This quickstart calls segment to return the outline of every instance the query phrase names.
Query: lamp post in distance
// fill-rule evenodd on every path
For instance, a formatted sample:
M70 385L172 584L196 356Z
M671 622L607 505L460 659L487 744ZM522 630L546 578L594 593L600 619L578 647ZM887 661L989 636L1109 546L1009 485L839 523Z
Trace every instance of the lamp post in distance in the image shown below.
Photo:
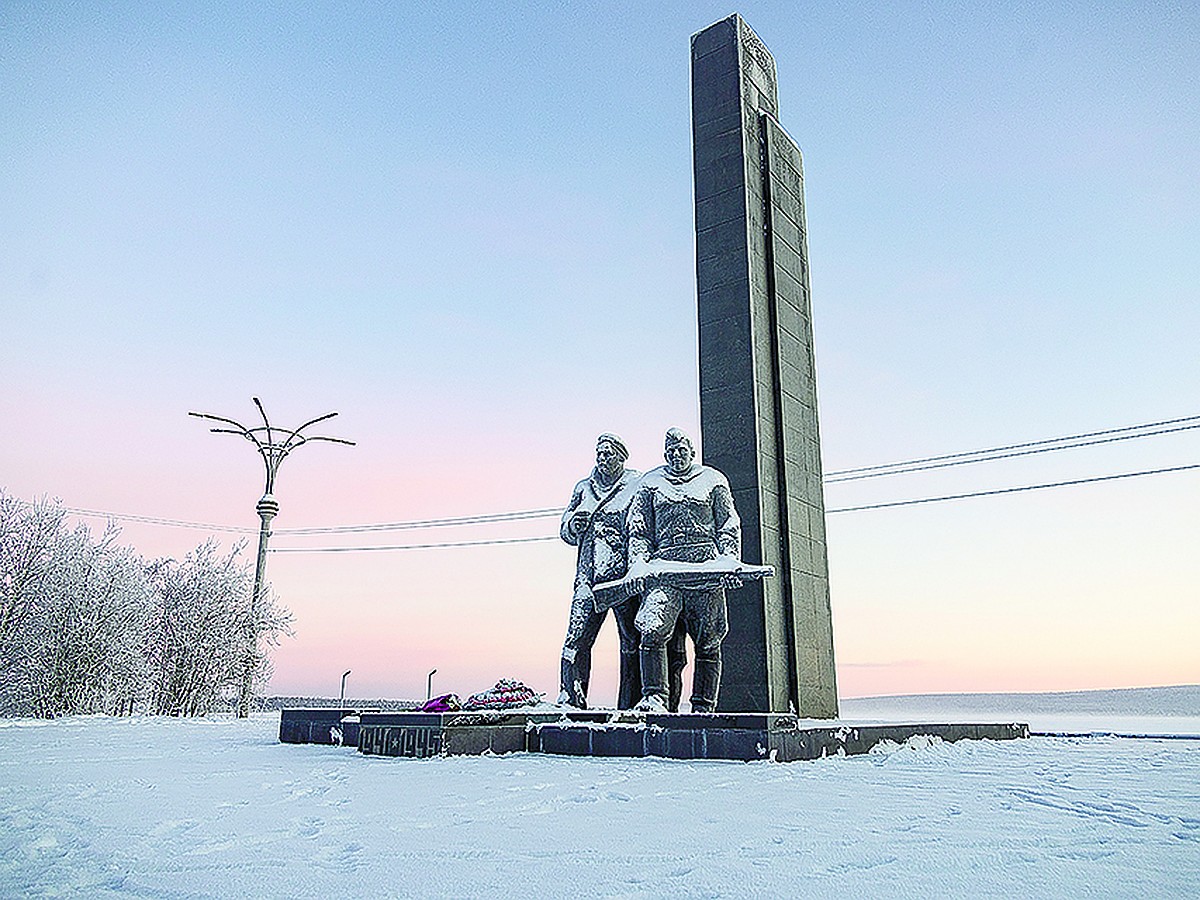
M254 584L251 597L246 640L246 654L236 715L242 719L248 716L251 699L253 676L258 660L258 644L259 624L265 581L266 560L271 521L279 511L279 505L273 494L276 476L283 460L295 449L307 442L323 441L354 446L353 441L327 436L304 435L303 431L313 425L336 416L337 412L331 412L313 419L293 430L271 425L259 398L253 397L253 401L263 419L263 426L247 427L232 419L207 413L189 412L191 416L219 423L221 427L210 428L213 433L228 433L242 437L254 444L264 463L266 476L264 494L255 506L260 519L260 526Z
M341 688L339 698L339 704L344 706L345 692L346 680L352 670L346 670L341 677Z
M432 699L432 680L434 675L438 670L435 668L428 673L427 680L427 700Z

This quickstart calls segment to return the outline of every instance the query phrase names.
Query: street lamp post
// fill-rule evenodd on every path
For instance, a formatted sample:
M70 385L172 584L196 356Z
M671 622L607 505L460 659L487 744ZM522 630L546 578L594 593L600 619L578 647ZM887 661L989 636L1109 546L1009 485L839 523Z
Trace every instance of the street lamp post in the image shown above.
M352 670L346 670L341 677L341 688L339 700L340 705L344 706L345 692L346 680Z
M432 680L434 673L435 675L438 669L434 668L428 673L427 680L427 700L432 699Z
M273 494L276 476L283 460L293 451L304 443L316 441L332 442L353 446L355 442L338 438L303 434L305 429L336 416L335 411L310 420L292 431L271 425L259 398L253 397L253 401L263 420L263 426L247 427L232 419L205 413L189 412L190 416L220 423L223 427L210 428L213 433L228 433L240 436L254 444L264 464L266 477L264 493L255 507L260 519L260 526L254 584L250 602L249 619L246 630L246 657L243 669L236 716L243 718L248 717L251 700L254 674L258 659L258 636L265 581L266 561L271 522L279 511L279 505Z

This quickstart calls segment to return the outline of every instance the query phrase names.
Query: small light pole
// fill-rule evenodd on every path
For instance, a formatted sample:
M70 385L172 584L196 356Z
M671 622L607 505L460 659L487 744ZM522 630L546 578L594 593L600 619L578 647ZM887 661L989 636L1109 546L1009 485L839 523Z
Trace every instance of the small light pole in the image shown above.
M339 699L339 704L344 706L346 680L352 670L346 670L341 677L341 689Z
M432 699L432 680L434 675L438 670L435 668L428 673L427 680L427 700Z
M251 597L246 639L246 655L236 715L241 719L248 716L251 699L253 676L257 664L259 621L264 589L267 551L271 522L279 510L279 505L273 495L275 480L279 467L288 454L304 443L315 441L333 442L353 446L353 441L332 437L303 435L303 431L313 425L336 416L337 412L331 412L306 422L297 429L290 430L271 425L259 397L252 398L264 422L263 426L247 427L232 419L205 413L189 412L191 416L221 423L224 427L210 428L213 433L228 433L240 436L254 444L264 463L266 474L264 494L255 506L260 518L260 527L254 585Z

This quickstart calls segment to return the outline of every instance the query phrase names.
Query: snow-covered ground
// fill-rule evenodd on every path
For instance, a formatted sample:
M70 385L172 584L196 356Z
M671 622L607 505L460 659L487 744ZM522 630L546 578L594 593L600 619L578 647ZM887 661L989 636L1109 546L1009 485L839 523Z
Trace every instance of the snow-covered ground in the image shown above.
M106 897L640 896L1200 897L1200 739L1040 738L1010 742L928 743L880 749L870 755L790 764L563 758L523 755L415 760L363 757L351 749L277 744L278 714L263 714L247 721L81 718L54 721L0 720L0 896Z
M993 693L908 695L841 700L842 715L856 720L885 721L967 721L976 722L1017 721L1029 724L1033 732L1078 733L1104 732L1133 735L1200 735L1200 684L1164 687L1037 693Z

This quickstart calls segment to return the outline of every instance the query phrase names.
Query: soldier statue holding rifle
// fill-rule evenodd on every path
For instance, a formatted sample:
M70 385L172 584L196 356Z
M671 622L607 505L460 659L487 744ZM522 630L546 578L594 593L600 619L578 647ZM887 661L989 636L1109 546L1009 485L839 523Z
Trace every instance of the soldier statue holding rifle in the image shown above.
M666 711L669 699L667 645L680 620L693 643L696 653L691 701L692 712L715 711L721 676L721 644L728 631L725 588L739 586L743 580L773 574L772 568L741 563L741 527L727 479L718 470L696 463L692 440L682 431L673 427L665 434L665 465L644 475L630 503L628 518L629 566L623 583L625 590L645 589L635 620L640 636L642 698L637 708L655 712ZM607 595L617 585L599 585L596 596Z

